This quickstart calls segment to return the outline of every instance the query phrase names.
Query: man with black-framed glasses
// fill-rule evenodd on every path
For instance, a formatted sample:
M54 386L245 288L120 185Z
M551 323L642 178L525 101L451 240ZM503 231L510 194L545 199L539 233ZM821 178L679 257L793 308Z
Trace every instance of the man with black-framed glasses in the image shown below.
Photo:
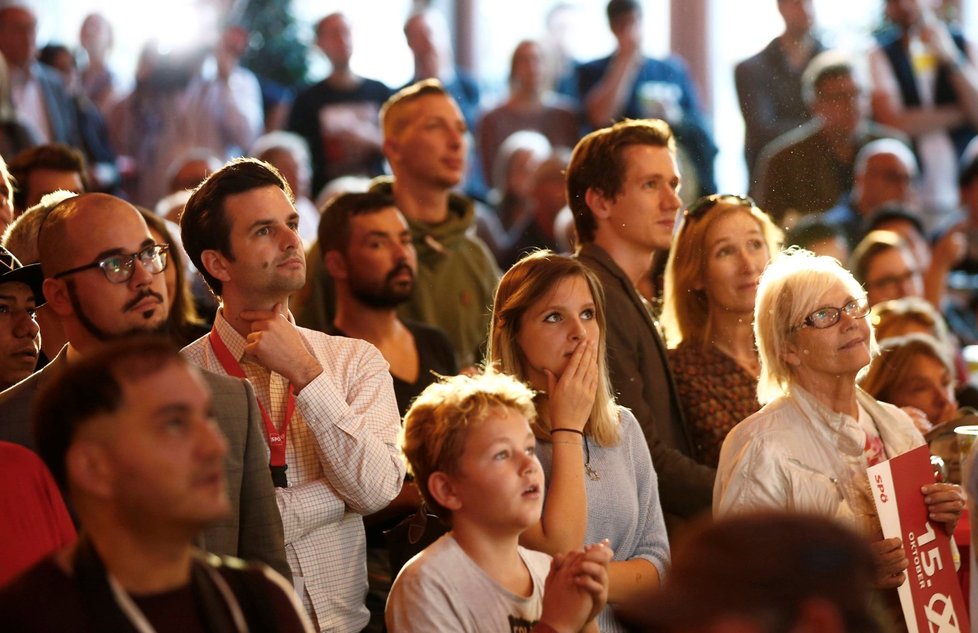
M52 210L40 230L38 239L42 268L45 273L44 291L51 307L61 318L69 343L68 354L89 348L98 343L137 332L156 331L165 326L168 306L164 276L160 275L167 261L156 256L144 261L141 253L156 246L144 222L132 217L133 207L112 196L93 195L71 199ZM139 253L140 266L135 264L135 253Z
M41 226L38 239L41 266L44 273L43 291L49 307L60 318L68 343L48 366L0 394L0 440L16 442L34 450L29 421L38 391L73 362L103 346L107 342L140 333L165 332L169 305L163 272L167 264L167 248L155 243L141 214L127 202L108 194L92 193L69 198L53 208ZM201 546L211 552L261 560L288 577L290 569L285 561L282 528L265 454L257 403L249 385L243 381L204 373L213 396L216 421L230 443L225 466L232 509L231 517L205 531Z
M118 284L128 283L135 273L135 265L137 261L151 274L157 274L165 270L167 263L169 246L165 244L149 244L136 252L128 254L109 254L94 261L56 274L53 278L60 279L73 274L98 267L109 282Z

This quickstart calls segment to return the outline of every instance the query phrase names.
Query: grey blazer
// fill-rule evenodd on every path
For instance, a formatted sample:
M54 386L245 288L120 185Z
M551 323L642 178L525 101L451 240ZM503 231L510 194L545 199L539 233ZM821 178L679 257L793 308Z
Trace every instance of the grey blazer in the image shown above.
M246 381L201 370L211 392L217 424L228 440L229 450L225 462L227 484L232 510L227 518L203 531L200 546L207 551L263 562L290 579L291 573L285 558L283 528L268 467L268 458L262 434L260 412L251 385ZM0 440L17 443L34 450L34 441L30 426L33 403L38 391L63 369L68 361L65 347L47 366L19 383L0 393Z

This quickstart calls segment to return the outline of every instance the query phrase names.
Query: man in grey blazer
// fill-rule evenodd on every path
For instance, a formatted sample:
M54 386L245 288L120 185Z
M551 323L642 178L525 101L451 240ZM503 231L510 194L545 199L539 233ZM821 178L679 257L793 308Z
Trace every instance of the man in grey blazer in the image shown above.
M54 207L39 233L40 258L45 277L43 289L48 304L61 319L69 343L47 367L0 394L0 438L34 448L29 422L37 391L74 360L107 341L133 333L159 330L166 322L168 303L163 272L168 253L155 244L142 217L134 207L119 198L104 194L81 194ZM205 531L201 545L208 551L259 560L290 577L284 553L283 532L270 475L258 408L251 386L246 382L205 372L205 378L212 393L215 419L228 440L229 450L225 463L232 512L229 518Z
M710 509L715 471L691 459L692 441L679 404L672 372L667 364L666 351L649 306L635 288L649 272L653 254L670 246L674 224L681 205L678 191L680 180L675 157L675 145L670 128L664 121L647 119L621 122L587 135L575 148L567 172L568 201L573 212L580 245L576 256L600 278L606 295L608 364L617 401L631 410L644 430L659 481L659 493L667 524L673 537L680 522Z

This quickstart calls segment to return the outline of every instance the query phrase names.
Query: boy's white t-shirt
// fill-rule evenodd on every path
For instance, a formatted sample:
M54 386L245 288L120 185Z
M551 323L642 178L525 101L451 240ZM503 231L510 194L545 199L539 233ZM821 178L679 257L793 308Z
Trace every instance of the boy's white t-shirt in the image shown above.
M430 633L436 631L475 633L525 633L530 631L541 616L544 586L552 558L547 554L519 547L519 552L531 575L534 588L530 597L518 596L506 590L484 572L462 549L450 533L444 535L406 564L393 583L387 602L385 614L387 629L393 633Z

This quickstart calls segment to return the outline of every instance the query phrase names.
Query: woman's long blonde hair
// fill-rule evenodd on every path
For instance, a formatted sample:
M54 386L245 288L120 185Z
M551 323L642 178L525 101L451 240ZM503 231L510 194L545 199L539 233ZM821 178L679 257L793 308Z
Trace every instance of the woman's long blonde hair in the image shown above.
M543 250L525 256L504 274L496 291L490 327L487 361L501 371L524 381L529 380L525 357L517 341L523 317L530 308L552 291L558 282L569 277L579 277L585 279L594 300L596 321L599 329L598 350L598 383L595 400L584 432L602 446L615 445L619 440L619 417L608 374L607 365L605 303L603 289L597 277L577 259ZM540 416L532 426L538 438L550 441L550 421Z
M710 229L718 220L731 214L741 212L749 214L757 223L769 253L769 258L774 258L780 250L784 234L773 222L768 215L749 200L733 196L718 195L700 199L699 204L712 199L716 201L699 213L687 214L683 219L672 245L666 267L664 281L664 305L661 321L668 346L675 349L683 340L704 346L710 342L709 321L709 308L705 291L701 289L705 275L707 254L706 236ZM695 209L696 203L689 208Z

